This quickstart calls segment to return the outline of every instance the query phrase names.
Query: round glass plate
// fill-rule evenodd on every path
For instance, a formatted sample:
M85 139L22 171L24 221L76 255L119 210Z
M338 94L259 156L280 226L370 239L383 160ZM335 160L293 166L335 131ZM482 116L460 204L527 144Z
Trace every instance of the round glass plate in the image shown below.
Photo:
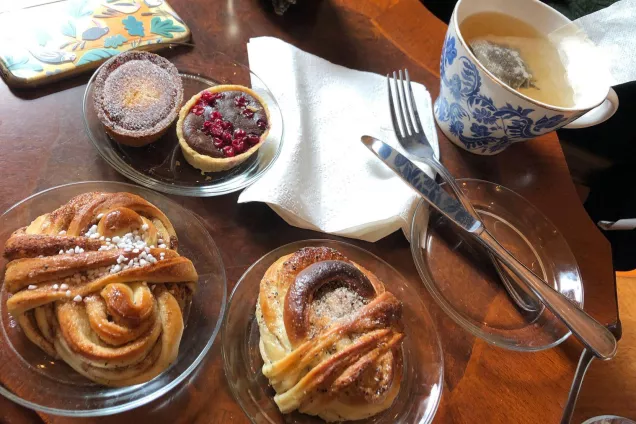
M134 193L144 198L162 210L174 225L179 241L179 253L192 261L199 274L197 292L193 299L179 349L178 358L166 371L147 383L121 388L110 388L92 382L77 373L63 362L50 357L28 340L15 320L5 309L8 294L4 288L0 292L0 394L26 407L51 414L70 416L94 416L118 413L143 405L168 392L190 374L202 360L210 348L220 328L225 309L226 295L226 277L220 254L214 242L205 228L196 216L168 198L144 188L128 184L112 182L84 182L60 186L43 191L25 199L8 210L0 218L0 246L4 246L12 232L31 223L36 217L56 209L76 195L93 191ZM2 269L8 261L2 258ZM5 281L2 273L0 283Z
M331 240L306 240L285 245L265 255L249 268L237 283L230 298L222 332L222 349L226 376L233 394L245 413L253 423L319 423L324 421L319 418L295 412L285 415L279 411L273 399L274 392L261 371L263 364L259 349L260 331L254 314L261 280L266 270L280 257L309 246L325 246L335 249L373 273L385 284L386 289L395 295L403 304L403 319L406 337L403 342L404 360L404 375L399 394L390 408L375 416L356 423L431 423L441 398L443 371L443 360L440 343L432 320L416 288L410 286L398 272L383 260L356 246Z
M495 271L494 266L484 251L452 224L436 212L430 212L423 200L418 206L413 221L411 233L411 250L419 273L424 284L444 311L460 325L473 334L497 346L520 351L537 351L555 346L563 341L570 335L570 331L547 309L543 308L536 312L527 312L518 307L510 297ZM528 201L505 187L485 181L464 179L457 182L478 212L490 233L523 263L558 291L579 306L583 306L583 287L577 263L566 241L553 224Z
M604 415L590 418L581 424L635 424L636 422L630 419L623 417L612 415Z
M184 103L194 95L207 88L221 84L237 84L250 87L263 98L269 109L271 128L266 139L258 151L242 164L227 171L204 173L188 164L181 151L176 133L176 120L161 138L147 146L139 147L125 146L114 141L106 134L94 108L93 97L95 76L99 70L95 72L89 81L83 98L83 114L85 127L91 141L101 156L114 168L123 175L135 182L151 189L171 194L205 197L227 194L244 188L256 181L277 159L282 148L283 122L281 111L274 97L262 80L246 66L234 61L223 53L212 51L203 52L202 48L187 44L161 44L161 49L154 52L169 59L179 69L184 89Z

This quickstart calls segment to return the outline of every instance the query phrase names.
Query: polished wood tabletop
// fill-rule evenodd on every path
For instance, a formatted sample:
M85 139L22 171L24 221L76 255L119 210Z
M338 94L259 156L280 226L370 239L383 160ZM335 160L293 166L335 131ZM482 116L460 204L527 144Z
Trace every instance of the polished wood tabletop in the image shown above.
M439 89L438 64L446 26L415 0L301 0L282 17L275 15L266 0L171 0L171 4L192 30L194 43L201 52L221 50L240 62L247 62L246 42L254 36L273 35L309 52L346 67L383 74L399 68L408 68L413 79L426 85L435 98ZM405 236L396 233L376 243L353 242L385 259L419 288L438 329L444 353L445 371L443 397L434 422L481 423L553 423L559 420L582 346L572 338L556 348L535 353L513 352L492 346L461 329L437 306L421 284ZM0 168L3 182L0 188L1 211L31 194L56 185L85 180L125 180L109 167L91 145L82 125L82 97L89 74L50 86L34 89L12 90L0 82ZM515 145L495 157L474 156L453 145L439 132L442 160L457 177L474 177L503 184L527 198L552 221L568 241L579 264L584 283L586 311L619 335L620 331L610 247L585 213L571 180L556 134ZM248 421L234 400L225 381L218 337L206 359L191 377L168 394L146 406L115 416L80 420L35 413L0 397L0 421L12 423L48 422L53 423L91 422L136 423L244 423ZM179 202L201 216L221 251L231 289L244 271L264 253L289 242L310 238L335 238L289 226L263 203L237 204L238 193L214 198L178 198Z

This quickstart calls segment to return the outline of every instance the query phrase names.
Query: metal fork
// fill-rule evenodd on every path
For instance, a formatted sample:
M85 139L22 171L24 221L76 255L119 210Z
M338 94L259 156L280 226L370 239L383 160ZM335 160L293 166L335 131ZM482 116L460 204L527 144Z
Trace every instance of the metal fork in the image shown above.
M440 175L443 180L451 188L462 205L477 219L481 219L476 211L451 174L435 157L433 149L424 132L416 105L408 71L405 68L406 85L404 81L402 70L397 73L393 71L393 78L387 74L388 97L393 127L398 140L406 152L418 158L429 166ZM530 312L540 311L544 306L528 288L525 284L518 281L516 276L502 263L497 260L492 253L487 252L497 272L509 294L521 309ZM406 95L405 84L408 90L410 105ZM395 87L393 90L391 84L392 78ZM395 102L399 113L396 114ZM393 102L395 96L397 101Z

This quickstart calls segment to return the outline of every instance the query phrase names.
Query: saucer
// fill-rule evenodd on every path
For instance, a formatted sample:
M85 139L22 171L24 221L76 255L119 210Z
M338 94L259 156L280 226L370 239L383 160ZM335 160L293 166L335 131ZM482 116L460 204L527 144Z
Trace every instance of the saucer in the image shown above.
M367 251L353 245L331 240L304 240L285 245L270 252L253 264L238 281L231 295L222 329L222 348L225 374L233 395L249 419L254 423L325 423L322 419L294 411L289 414L282 414L273 399L275 392L262 372L263 362L259 348L260 334L255 314L255 310L261 280L266 270L281 257L295 252L304 247L327 247L335 249L371 272L383 282L385 286L403 305L403 319L405 338L402 343L404 371L399 393L390 408L364 420L354 421L359 424L370 423L413 423L426 424L432 422L441 397L443 381L443 360L441 347L435 327L417 288L410 284L392 267L381 259Z
M558 345L570 335L569 329L545 307L534 313L519 308L510 297L500 280L489 258L482 249L438 213L430 213L426 203L422 200L416 209L411 232L411 251L422 281L442 309L457 323L471 333L497 346L520 351L538 351ZM480 180L464 179L457 182L480 215L487 229L498 241L524 264L579 307L583 306L583 286L576 260L566 241L554 225L536 208L521 196L500 185Z
M0 277L0 394L25 407L47 414L74 417L91 417L115 414L142 406L169 392L192 373L206 356L219 332L226 305L226 277L221 255L214 241L200 220L192 213L174 201L160 194L142 187L124 183L103 181L73 183L51 188L26 198L12 207L0 216L0 246L4 246L14 230L27 226L40 215L51 212L77 195L93 191L110 192L129 192L140 196L159 208L173 223L179 242L179 253L191 259L199 275L196 293L193 297L176 359L166 370L148 382L127 387L108 387L93 382L80 375L63 361L50 357L28 339L14 317L7 311L6 302L10 295L4 286L4 272ZM6 258L0 258L0 266L5 267L7 262Z
M167 58L178 68L184 91L184 102L203 90L221 84L236 84L250 87L264 100L269 110L271 127L267 137L257 152L242 164L226 171L204 173L189 164L182 153L176 131L176 120L158 140L143 147L132 147L117 143L107 135L93 105L96 71L88 82L83 101L83 115L86 132L97 151L115 170L136 183L155 190L170 194L203 197L222 195L241 190L256 181L270 168L279 156L283 142L283 117L276 100L263 81L246 66L233 60L225 54L214 51L207 51L189 44L160 44L160 50L153 51Z

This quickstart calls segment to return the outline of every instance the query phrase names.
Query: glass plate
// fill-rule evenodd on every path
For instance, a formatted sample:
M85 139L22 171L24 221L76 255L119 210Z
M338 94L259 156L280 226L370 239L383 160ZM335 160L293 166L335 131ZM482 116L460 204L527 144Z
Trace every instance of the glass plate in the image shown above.
M375 416L355 423L430 423L434 416L442 393L443 361L441 346L434 325L420 296L395 269L379 258L365 250L349 244L330 240L306 240L285 245L265 255L249 268L237 283L230 298L222 332L222 349L226 376L233 394L245 413L253 423L319 423L324 421L319 418L295 412L285 415L281 414L273 399L274 392L260 370L263 364L258 345L260 337L255 315L255 307L261 279L269 266L282 256L293 253L303 247L314 246L325 246L335 249L373 273L384 283L387 289L404 304L403 317L406 336L403 343L404 357L404 376L398 396L390 408Z
M269 109L271 128L266 139L258 151L242 164L227 171L204 173L188 164L181 151L176 133L176 120L161 138L151 144L141 147L133 147L122 145L112 140L105 132L93 105L94 80L101 67L94 73L87 85L83 100L83 113L85 128L90 139L99 153L114 169L133 181L149 188L171 194L205 197L227 194L244 188L256 181L277 159L282 148L283 122L281 111L274 97L262 80L246 66L234 61L223 53L212 51L202 52L202 48L187 44L161 44L161 49L154 52L169 59L178 69L182 80L184 91L184 103L197 93L207 88L221 84L237 84L250 87L263 98Z
M117 192L130 192L141 196L162 210L171 221L179 239L179 253L192 261L199 274L197 293L193 298L189 315L182 338L177 359L166 371L147 383L123 388L110 388L96 384L78 374L63 362L51 358L28 340L19 326L5 309L8 294L4 288L0 291L0 394L26 407L51 414L70 416L93 416L113 414L141 406L168 392L191 373L202 360L210 348L219 330L225 309L226 295L226 280L224 268L219 251L206 229L196 216L173 201L155 192L130 184L111 182L83 182L60 186L43 191L25 199L8 210L0 218L0 246L3 246L13 231L29 224L38 216L56 209L76 195L92 191ZM2 257L2 269L8 262ZM0 276L0 283L4 283L4 272Z
M460 325L473 334L497 346L520 351L536 351L556 346L569 336L570 332L561 321L545 308L533 313L520 310L511 299L499 279L489 258L472 241L455 229L454 225L436 213L432 213L429 220L429 210L425 202L421 201L416 210L411 231L411 250L419 273L426 287L444 311ZM514 192L500 185L480 180L462 179L458 183L478 212L490 233L505 247L527 266L554 288L579 306L583 307L583 287L577 263L566 241L553 224L529 202Z
M635 424L636 422L630 419L623 417L612 415L604 415L590 418L581 424Z

